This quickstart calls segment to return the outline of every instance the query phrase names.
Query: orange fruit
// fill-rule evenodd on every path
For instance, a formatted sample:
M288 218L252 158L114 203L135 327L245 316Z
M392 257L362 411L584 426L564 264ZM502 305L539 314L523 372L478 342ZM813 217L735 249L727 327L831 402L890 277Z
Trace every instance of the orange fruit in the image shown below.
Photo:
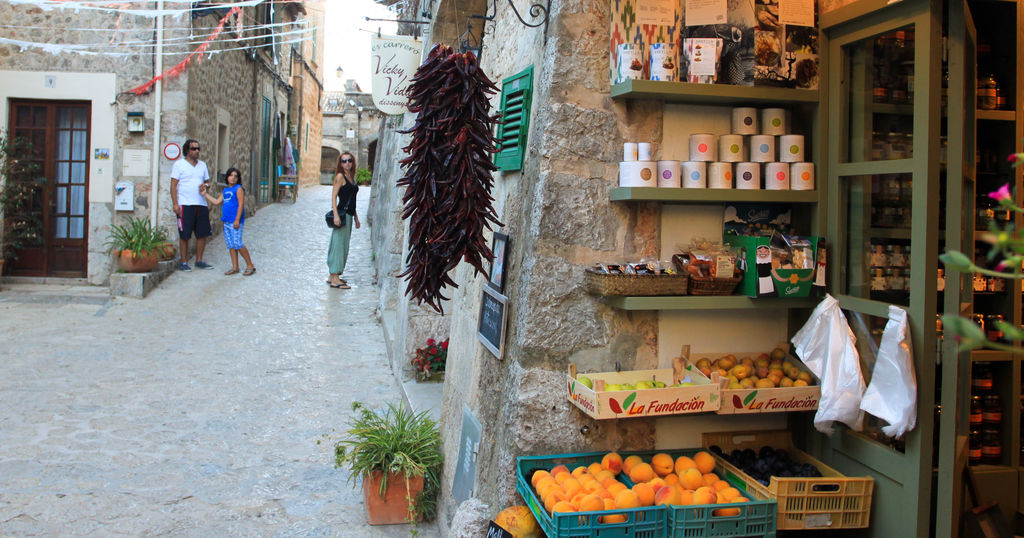
M733 487L728 487L719 491L718 494L720 499L724 499L725 502L732 502L732 498L733 499L740 496L739 490Z
M552 515L557 512L565 513L572 512L577 512L576 508L568 501L560 501L553 506L551 511Z
M620 482L616 482L605 488L615 497L619 492L629 489L625 485Z
M717 504L717 494L714 489L706 486L697 489L693 494L693 500L694 504Z
M751 501L747 498L742 496L740 496L733 499L732 502L737 503L745 502L749 502Z
M650 485L655 492L661 488L666 487L666 482L662 478L658 477L646 482L647 485Z
M601 481L601 486L606 489L610 488L612 484L619 483L615 478L613 478L609 477Z
M712 515L720 517L727 516L738 516L741 511L738 507L736 508L721 508L712 510Z
M536 490L537 484L541 479L546 477L550 477L550 473L545 470L537 470L531 478L531 484Z
M600 466L604 469L611 472L616 475L623 470L624 463L622 458L617 452L610 452L603 457ZM631 456L636 458L639 459L639 457Z
M578 479L579 477L588 472L588 470L586 466L579 466L572 470L571 474L573 477Z
M605 505L601 497L594 495L585 495L578 505L579 511L585 512L592 511L599 511L604 509Z
M547 496L553 491L558 491L564 495L565 493L563 489L556 484L552 483L551 484L547 484L538 492L539 496L542 500L546 500Z
M693 492L689 490L685 489L679 489L679 505L690 505L694 504L693 497Z
M603 470L602 464L596 462L591 464L587 468L589 475L595 475Z
M616 508L624 509L625 508L637 508L641 506L638 496L634 491L628 489L624 489L617 493L614 500Z
M627 516L624 514L612 514L599 517L599 522L604 523L623 523L627 521ZM611 510L617 508L612 500L605 499L605 506L604 510Z
M622 463L620 470L628 474L631 469L633 465L642 462L642 457L635 455L631 455L626 458ZM603 464L606 469L611 470L609 467ZM610 456L615 453L611 453L613 454L606 455L606 457Z
M598 489L594 494L604 499L612 500L615 497L606 489Z
M641 462L636 464L628 471L629 479L635 483L647 482L655 477L654 469L649 464Z
M676 460L674 468L676 473L682 477L682 474L688 469L692 468L696 468L696 464L693 459L686 456L681 456Z
M640 483L633 486L632 490L636 495L639 501L642 506L652 506L654 503L655 493L655 489L647 483Z
M556 483L560 485L564 483L566 479L572 478L571 473L568 471L564 470L557 473L552 473L555 478Z
M693 461L702 474L707 474L713 472L715 465L715 461L713 457L709 452L701 451L694 455Z
M664 487L658 490L655 496L654 502L658 505L677 505L681 504L681 496L679 488L672 486Z
M550 474L553 476L557 476L560 472L569 472L570 470L564 465L557 465L550 470Z
M591 479L591 480L584 482L582 488L583 492L590 494L592 494L603 488L600 484L596 482L596 480Z
M730 487L729 483L723 480L719 480L717 481L711 485L716 491L720 491L723 489L728 488Z
M713 473L708 473L703 475L704 485L711 486L720 479L717 474Z
M603 470L594 474L594 478L599 482L603 484L606 478L614 478L616 474L607 470Z
M669 474L663 477L663 479L666 485L674 485L679 484L679 478L677 474L673 473L669 473Z
M549 485L553 484L557 485L555 479L549 476L540 479L535 485L535 489L538 493L542 493L544 488Z
M578 511L581 501L582 503L583 498L588 495L585 493L581 492L573 496L570 502Z
M559 491L555 491L550 493L544 500L544 507L547 512L551 513L555 505L560 502L568 502L568 498L563 493Z
M574 496L582 491L582 485L579 481L574 478L567 478L561 485L565 492L570 498Z
M674 471L674 462L672 457L664 453L659 453L652 456L651 465L653 469L658 476L664 476Z
M705 485L702 474L695 468L691 468L684 471L680 476L680 484L687 489L695 490Z

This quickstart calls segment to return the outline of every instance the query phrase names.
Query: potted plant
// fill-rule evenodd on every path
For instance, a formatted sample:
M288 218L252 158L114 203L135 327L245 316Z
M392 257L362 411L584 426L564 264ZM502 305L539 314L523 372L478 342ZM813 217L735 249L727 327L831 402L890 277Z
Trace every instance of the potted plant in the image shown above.
M349 482L361 477L364 502L369 524L374 525L409 523L432 519L436 512L436 499L443 456L441 452L438 425L426 412L416 413L404 403L397 405L391 402L382 413L369 409L359 402L353 402L352 408L356 415L344 439L335 443L335 467L347 466L351 471Z
M156 267L163 252L163 245L166 240L166 231L153 226L148 217L142 218L129 217L125 225L111 225L109 238L106 242L109 248L117 257L119 268L128 273L143 272L150 272Z
M0 217L0 274L2 274L5 260L17 260L19 249L36 246L43 244L42 221L38 212L31 210L32 202L38 198L38 194L46 179L40 174L41 168L38 159L32 159L31 145L25 139L11 140L4 131L0 131Z
M425 381L433 379L443 380L445 370L448 345L448 339L438 343L433 337L426 340L426 346L416 350L412 363L416 369L417 376L421 381Z

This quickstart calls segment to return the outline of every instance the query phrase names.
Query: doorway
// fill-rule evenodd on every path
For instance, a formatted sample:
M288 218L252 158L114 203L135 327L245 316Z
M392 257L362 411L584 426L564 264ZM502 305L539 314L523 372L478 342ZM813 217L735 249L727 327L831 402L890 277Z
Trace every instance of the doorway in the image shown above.
M74 278L83 278L87 276L89 158L91 106L90 102L62 101L10 100L8 132L13 142L26 144L26 158L34 163L45 180L33 193L20 216L38 222L42 231L42 240L40 244L17 250L17 259L10 262L9 274L24 276L48 276Z

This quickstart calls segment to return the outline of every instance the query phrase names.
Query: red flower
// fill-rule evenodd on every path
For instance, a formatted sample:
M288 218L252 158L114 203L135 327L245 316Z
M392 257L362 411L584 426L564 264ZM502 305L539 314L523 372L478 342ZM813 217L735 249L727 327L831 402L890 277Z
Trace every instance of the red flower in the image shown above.
M443 350L447 350L449 345L449 341L447 339L441 343L441 347Z
M436 345L436 340L432 338L428 338L430 339L427 339L426 343L428 346L432 346Z
M428 353L431 355L436 355L438 352L437 348L432 346L428 349Z

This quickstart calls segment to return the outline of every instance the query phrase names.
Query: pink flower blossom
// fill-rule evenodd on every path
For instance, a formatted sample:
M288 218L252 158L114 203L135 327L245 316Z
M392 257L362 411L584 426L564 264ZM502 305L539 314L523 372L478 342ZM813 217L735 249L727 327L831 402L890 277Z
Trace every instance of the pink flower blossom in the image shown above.
M998 272L1005 272L1005 271L1008 267L1008 265L1005 260L1004 260L1000 262L995 266L994 270Z
M991 192L987 195L991 198L997 201L1007 200L1012 198L1009 188L1009 183L1005 184L999 189L997 191Z

